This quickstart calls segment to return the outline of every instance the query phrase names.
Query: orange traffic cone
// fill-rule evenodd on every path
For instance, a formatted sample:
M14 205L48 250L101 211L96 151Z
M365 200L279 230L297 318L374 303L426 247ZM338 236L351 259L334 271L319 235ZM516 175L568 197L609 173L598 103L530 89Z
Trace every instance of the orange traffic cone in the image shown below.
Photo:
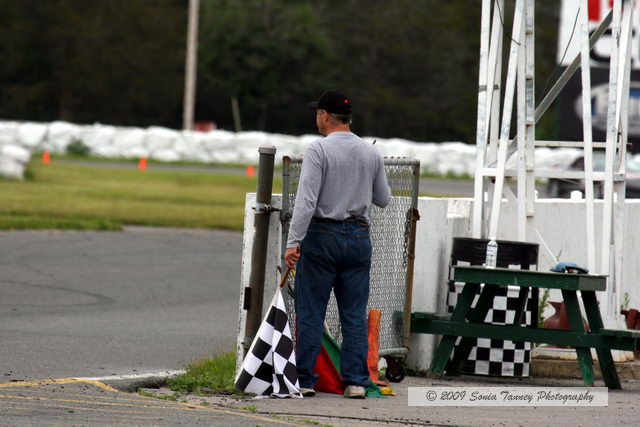
M145 158L140 158L138 164L138 169L142 171L146 169L147 165L147 159Z
M369 311L368 324L368 343L369 347L368 358L368 363L370 378L375 384L383 386L388 386L389 384L379 379L378 362L379 364L379 339L381 316L381 310L372 309Z
M246 169L246 173L247 177L252 178L255 176L255 171L253 166L252 165L248 165Z
M50 162L50 154L48 151L44 151L42 155L42 163L45 164L49 164Z

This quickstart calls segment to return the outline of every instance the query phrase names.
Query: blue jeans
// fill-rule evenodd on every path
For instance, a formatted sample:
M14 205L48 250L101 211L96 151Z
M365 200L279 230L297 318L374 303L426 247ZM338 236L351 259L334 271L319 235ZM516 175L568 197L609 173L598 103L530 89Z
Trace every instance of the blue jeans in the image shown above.
M367 312L371 259L371 245L368 225L350 221L342 223L311 223L306 236L301 245L301 256L297 264L295 284L295 302L297 317L297 369L300 386L306 388L313 388L318 378L313 369L321 348L323 327L326 311L332 287L336 298L342 328L341 375L345 385L367 386L369 377L367 361L368 351Z

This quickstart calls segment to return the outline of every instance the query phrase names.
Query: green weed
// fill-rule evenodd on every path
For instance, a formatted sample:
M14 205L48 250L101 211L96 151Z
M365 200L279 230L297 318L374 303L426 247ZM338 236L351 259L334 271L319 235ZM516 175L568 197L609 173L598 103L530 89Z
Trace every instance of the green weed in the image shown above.
M537 322L537 326L538 328L542 328L543 327L544 319L544 312L545 308L549 305L548 300L550 295L550 291L549 289L545 289L539 302Z
M179 392L195 392L199 394L232 394L235 390L234 381L236 360L236 356L234 352L229 352L212 359L203 360L192 364L186 367L186 373L168 381L168 386L173 390Z

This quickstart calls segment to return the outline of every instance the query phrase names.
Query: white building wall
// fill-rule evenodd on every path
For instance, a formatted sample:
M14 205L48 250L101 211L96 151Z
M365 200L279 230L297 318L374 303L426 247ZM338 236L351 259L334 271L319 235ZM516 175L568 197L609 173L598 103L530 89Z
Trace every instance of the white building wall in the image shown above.
M243 359L243 345L246 322L246 312L243 308L244 304L244 289L249 286L250 280L252 249L255 234L254 219L254 210L256 199L256 193L247 193L245 203L245 209L242 258L240 282L240 293L237 343L236 354L237 371ZM267 312L267 308L271 301L278 286L280 276L278 269L280 262L280 249L281 233L280 218L277 210L270 218L267 256L265 272L265 278L263 304L263 317ZM282 205L282 195L273 195L271 203L272 207L280 209Z

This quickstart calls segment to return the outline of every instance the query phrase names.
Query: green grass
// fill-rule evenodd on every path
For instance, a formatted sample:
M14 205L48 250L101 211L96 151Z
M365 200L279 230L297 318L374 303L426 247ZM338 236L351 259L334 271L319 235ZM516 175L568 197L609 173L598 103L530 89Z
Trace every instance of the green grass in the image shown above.
M196 392L208 394L230 394L235 392L234 378L236 363L236 357L235 352L229 352L212 359L203 360L192 364L186 367L186 373L167 382L168 387L177 392Z
M457 174L450 172L444 175L431 172L424 172L426 173L421 173L420 177L423 178L440 179L445 180L449 180L453 179L458 180L473 180L474 176L467 174Z
M35 160L29 165L25 181L0 180L0 229L75 229L118 230L123 225L138 225L243 230L245 193L256 191L257 179L243 176L182 171L152 170L143 171L113 168L96 168L52 162L46 166ZM278 176L274 181L274 193L281 192L281 180Z
M138 158L124 157L104 157L90 154L84 155L69 153L64 154L51 154L50 156L52 163L57 160L86 161L101 163L130 163L135 166L139 160ZM152 166L155 164L167 165L186 166L211 167L234 169L243 169L251 164L247 163L216 163L193 161L188 160L168 161L160 161L151 159L147 159L148 161L147 165ZM41 159L42 153L38 152L33 154L33 158ZM258 166L254 162L252 166Z

